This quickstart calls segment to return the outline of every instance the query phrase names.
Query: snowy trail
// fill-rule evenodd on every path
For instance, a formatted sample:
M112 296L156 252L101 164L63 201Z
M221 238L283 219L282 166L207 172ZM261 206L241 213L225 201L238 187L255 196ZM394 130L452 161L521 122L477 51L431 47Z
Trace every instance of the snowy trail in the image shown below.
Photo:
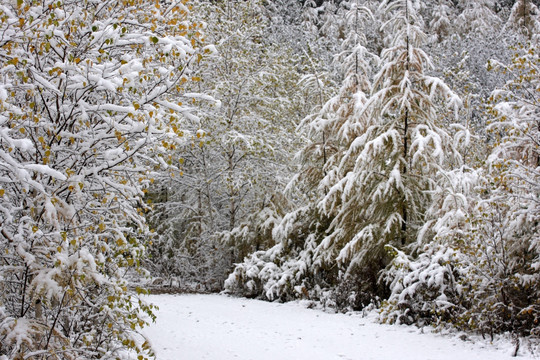
M244 299L239 299L216 295L150 295L150 301L159 306L157 322L144 331L155 347L158 360L227 360L231 359L250 360L334 360L493 360L514 359L509 348L497 349L434 334L422 334L414 327L381 325L360 316L340 314L330 314L317 310L307 309L296 303L280 304ZM521 355L518 359L533 359Z

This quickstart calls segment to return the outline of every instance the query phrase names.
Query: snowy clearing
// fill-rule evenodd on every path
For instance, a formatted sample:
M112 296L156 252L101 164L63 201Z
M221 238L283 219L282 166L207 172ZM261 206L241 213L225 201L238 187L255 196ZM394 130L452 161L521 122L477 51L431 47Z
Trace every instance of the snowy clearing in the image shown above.
M496 347L452 337L426 333L414 327L381 325L357 314L331 314L318 310L305 309L299 302L282 304L214 295L152 295L149 300L160 307L156 323L144 330L154 346L158 360L226 360L230 359L253 360L305 359L314 360L350 359L355 360L457 360L513 360L511 344L503 344ZM518 359L534 359L529 355L518 355Z

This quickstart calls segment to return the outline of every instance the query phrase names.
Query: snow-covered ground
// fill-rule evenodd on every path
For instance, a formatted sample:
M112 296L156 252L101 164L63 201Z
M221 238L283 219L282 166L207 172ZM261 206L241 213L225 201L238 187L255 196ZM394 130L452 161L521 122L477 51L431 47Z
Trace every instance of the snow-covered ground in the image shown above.
M498 347L461 340L456 336L443 336L422 331L414 327L382 325L356 314L331 314L318 310L310 310L297 303L280 304L215 295L150 295L150 301L159 306L157 322L144 330L154 346L158 360L227 360L231 359L250 360L341 360L345 359L364 360L508 360L513 359L511 344L500 343ZM533 355L518 355L518 359L535 359Z

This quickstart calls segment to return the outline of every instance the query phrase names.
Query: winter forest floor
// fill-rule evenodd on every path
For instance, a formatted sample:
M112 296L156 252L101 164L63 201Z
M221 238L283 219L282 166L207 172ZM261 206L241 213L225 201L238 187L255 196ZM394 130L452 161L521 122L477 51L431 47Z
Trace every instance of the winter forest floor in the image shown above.
M215 295L152 295L149 300L158 306L156 322L144 331L154 346L158 360L226 360L230 359L251 360L278 360L282 359L301 360L339 360L343 359L360 360L495 360L512 359L513 344L502 340L493 345L467 336L465 341L460 339L461 334L441 335L414 327L377 324L371 317L362 317L360 313L344 314L332 314L318 310L307 309L299 303L289 303L283 304ZM518 355L517 359L539 359L538 354L532 356L525 347Z

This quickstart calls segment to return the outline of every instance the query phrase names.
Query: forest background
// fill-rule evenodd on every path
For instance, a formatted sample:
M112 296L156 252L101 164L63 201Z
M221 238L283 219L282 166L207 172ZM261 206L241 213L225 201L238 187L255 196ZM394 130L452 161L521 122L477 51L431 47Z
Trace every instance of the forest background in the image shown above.
M153 318L152 306L144 301L145 287L186 291L218 291L275 301L307 299L337 311L377 308L381 322L454 327L488 336L504 332L531 337L540 336L540 74L540 15L537 1L523 0L265 1L101 1L93 0L39 1L9 0L0 6L0 359L50 359L152 357L152 350L138 330Z

